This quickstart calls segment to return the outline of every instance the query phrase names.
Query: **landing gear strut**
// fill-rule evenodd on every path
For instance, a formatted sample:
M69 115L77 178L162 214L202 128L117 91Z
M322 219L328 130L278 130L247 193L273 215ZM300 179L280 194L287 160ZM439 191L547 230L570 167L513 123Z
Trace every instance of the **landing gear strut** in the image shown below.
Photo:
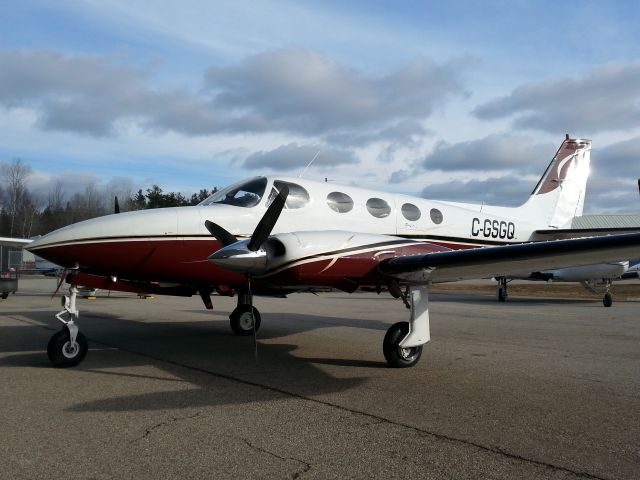
M83 360L87 353L88 349L88 343L84 335L79 331L76 323L79 313L76 307L76 302L78 291L76 286L72 285L69 290L70 294L63 297L63 310L54 316L65 326L60 331L53 335L48 344L47 349L48 356L53 365L57 367L69 367L77 365Z
M235 335L244 336L254 335L254 324L255 326L255 332L259 331L261 323L261 317L258 309L252 306L250 294L244 293L240 293L238 296L238 305L229 316L231 328Z
M498 287L497 285L496 295L499 302L505 302L508 296L507 281L508 280L504 277L499 277L496 279L498 282Z
M391 326L384 337L383 346L383 352L388 365L393 368L405 368L414 366L420 359L423 347L430 339L430 334L428 304L428 289L424 286L419 287L411 287L409 291L409 300L411 309L410 322L399 322Z
M611 293L610 292L611 284L613 283L610 281L606 281L605 284L605 293L603 297L603 303L604 307L611 307L613 303L613 298Z

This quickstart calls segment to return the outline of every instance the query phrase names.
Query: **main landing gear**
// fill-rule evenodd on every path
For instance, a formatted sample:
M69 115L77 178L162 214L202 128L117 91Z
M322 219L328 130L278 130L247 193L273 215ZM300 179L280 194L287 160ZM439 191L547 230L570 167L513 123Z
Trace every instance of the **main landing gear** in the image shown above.
M63 297L63 309L59 313L55 315L58 320L63 323L63 329L53 335L48 344L47 349L48 357L55 367L69 367L77 365L83 360L87 353L88 349L88 343L85 336L79 331L76 323L79 313L76 307L76 302L78 291L77 287L74 285L69 288L70 295Z
M495 279L498 281L497 291L496 289L496 295L499 302L505 302L508 296L507 281L508 280L504 277L499 277Z
M584 287L588 290L594 293L598 293L603 290L597 288L604 286L604 294L602 300L604 307L611 307L613 303L613 297L610 291L612 284L613 283L611 279L602 279L601 283L594 280L581 282Z
M245 293L240 293L238 296L238 303L236 307L229 316L231 328L234 334L241 336L248 336L254 334L254 324L255 326L255 332L259 331L261 323L261 317L258 309L252 306L252 299L251 294Z
M430 333L428 303L428 289L424 286L411 287L403 300L408 303L411 311L409 322L397 322L389 328L384 338L383 345L383 353L388 365L393 368L405 368L414 366L420 359L423 347L430 339Z

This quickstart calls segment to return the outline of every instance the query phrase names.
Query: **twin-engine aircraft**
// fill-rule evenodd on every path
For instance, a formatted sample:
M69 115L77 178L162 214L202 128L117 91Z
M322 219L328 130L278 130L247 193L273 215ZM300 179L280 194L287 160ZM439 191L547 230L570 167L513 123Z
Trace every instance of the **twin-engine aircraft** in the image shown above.
M67 269L71 292L57 317L65 326L53 336L48 346L49 359L57 366L77 365L87 353L87 341L77 328L76 285L110 290L188 296L199 294L207 308L212 308L211 294L237 295L237 307L230 315L231 329L238 335L254 335L261 323L259 311L253 306L253 295L284 296L291 292L330 288L353 292L360 288L387 291L410 307L409 321L395 323L388 329L383 342L383 354L390 367L411 367L419 361L423 346L430 340L428 291L430 284L475 278L506 277L510 274L625 260L640 257L640 233L591 238L545 241L582 211L589 168L591 141L566 137L526 203L516 208L444 202L294 178L256 177L224 188L197 206L128 212L84 221L53 232L32 243L27 249Z

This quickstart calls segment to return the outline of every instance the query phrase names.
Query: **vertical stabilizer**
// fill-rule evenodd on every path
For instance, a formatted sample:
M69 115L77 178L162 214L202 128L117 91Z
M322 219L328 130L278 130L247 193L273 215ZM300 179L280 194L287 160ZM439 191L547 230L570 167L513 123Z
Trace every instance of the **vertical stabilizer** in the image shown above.
M591 146L591 141L584 139L571 139L568 134L525 204L520 207L527 216L533 223L543 225L543 228L560 228L566 225L573 217L582 215L586 190L586 184L589 173Z

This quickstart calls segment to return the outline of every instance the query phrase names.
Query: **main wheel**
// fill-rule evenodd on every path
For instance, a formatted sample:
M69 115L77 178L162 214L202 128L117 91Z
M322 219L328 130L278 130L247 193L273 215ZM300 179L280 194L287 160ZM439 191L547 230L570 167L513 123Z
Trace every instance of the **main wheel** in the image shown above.
M2 292L1 297L3 299L4 299L8 298L9 292Z
M507 293L506 288L505 288L501 286L497 288L497 295L498 301L503 302L505 302L507 297Z
M88 343L85 336L80 332L77 333L75 342L72 346L70 339L70 334L67 328L65 327L51 337L47 349L48 356L53 365L57 367L69 367L77 365L83 360L87 353L88 349Z
M606 307L611 307L613 302L613 298L611 294L608 292L606 292L603 298L603 305Z
M409 322L398 322L391 326L388 330L384 338L383 345L383 353L388 365L393 368L405 368L414 366L420 358L422 353L422 346L407 348L401 348L399 344L405 338L409 331Z
M252 319L251 308L249 305L241 305L232 312L230 316L230 325L233 332L237 335L244 336L253 335L254 331L254 322L255 324L255 332L259 331L261 323L261 317L257 308L253 307L253 317Z

